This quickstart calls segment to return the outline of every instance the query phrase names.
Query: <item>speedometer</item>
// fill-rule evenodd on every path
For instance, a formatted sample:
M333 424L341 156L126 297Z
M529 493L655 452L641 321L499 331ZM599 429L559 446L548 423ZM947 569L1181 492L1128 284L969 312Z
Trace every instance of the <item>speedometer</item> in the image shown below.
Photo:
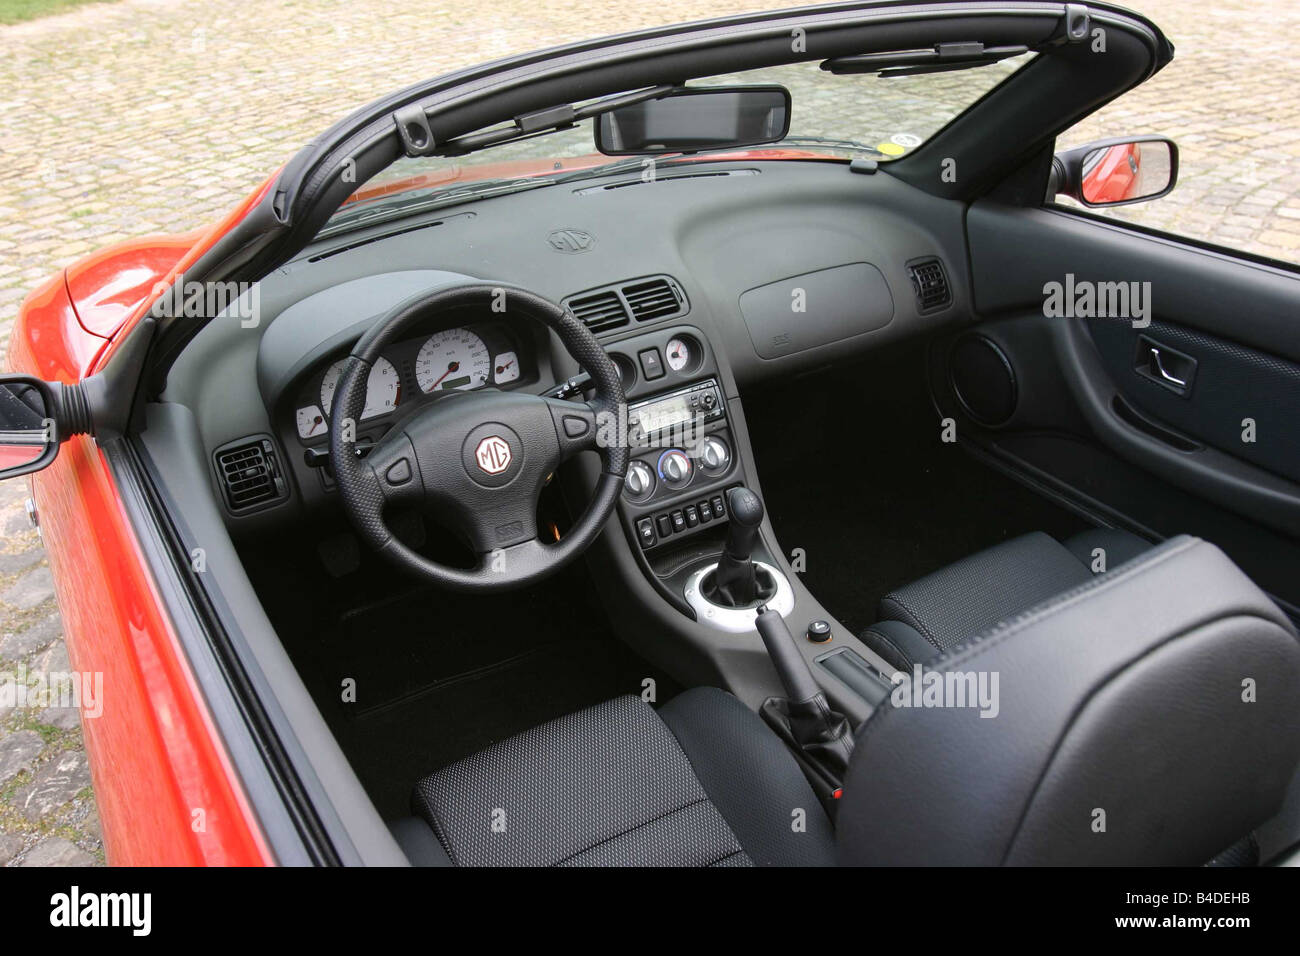
M366 398L361 418L366 419L392 411L400 401L400 380L396 369L389 360L379 357L368 374ZM320 397L325 413L330 413L335 391L348 359L344 358L329 367L322 380Z
M488 383L492 369L488 348L479 336L464 327L434 333L423 345L417 356L415 365L416 381L422 392L464 390L479 388Z

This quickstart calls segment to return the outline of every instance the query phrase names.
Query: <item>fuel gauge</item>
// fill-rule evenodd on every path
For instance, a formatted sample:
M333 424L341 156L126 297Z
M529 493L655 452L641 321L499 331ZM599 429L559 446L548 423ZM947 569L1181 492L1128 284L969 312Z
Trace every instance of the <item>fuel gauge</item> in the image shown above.
M326 433L329 428L318 405L311 405L297 409L296 415L298 435L303 439L308 439Z

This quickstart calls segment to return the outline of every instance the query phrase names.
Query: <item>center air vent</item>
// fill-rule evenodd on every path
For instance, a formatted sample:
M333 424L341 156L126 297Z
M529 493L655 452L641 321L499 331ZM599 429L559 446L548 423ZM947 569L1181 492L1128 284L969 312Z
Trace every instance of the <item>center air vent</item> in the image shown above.
M951 292L942 262L936 258L930 258L909 263L908 270L916 295L918 311L922 314L938 310L952 304Z
M273 444L269 438L252 438L234 443L217 450L215 457L218 476L226 502L232 512L241 512L282 499L286 494L286 485L279 468Z
M684 310L685 299L677 285L666 277L657 277L646 281L624 286L622 291L632 314L638 323L681 314Z
M659 275L634 280L581 293L565 300L566 307L595 333L604 332L627 325L633 319L638 322L646 322L684 315L689 309L689 304L680 285L669 276Z
M610 289L571 298L565 302L570 311L594 333L598 333L626 325L629 321L627 308L616 290Z

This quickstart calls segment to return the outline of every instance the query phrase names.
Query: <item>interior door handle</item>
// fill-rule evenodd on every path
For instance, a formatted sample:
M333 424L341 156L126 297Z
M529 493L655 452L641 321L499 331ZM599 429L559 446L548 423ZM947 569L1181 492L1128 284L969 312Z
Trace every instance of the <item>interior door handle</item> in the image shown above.
M1155 346L1149 346L1149 352L1153 366L1163 380L1180 388L1185 388L1187 384L1187 380L1178 378L1167 370L1164 366L1159 348Z
M1145 335L1139 335L1134 363L1134 371L1154 383L1185 398L1189 396L1198 364L1196 359Z

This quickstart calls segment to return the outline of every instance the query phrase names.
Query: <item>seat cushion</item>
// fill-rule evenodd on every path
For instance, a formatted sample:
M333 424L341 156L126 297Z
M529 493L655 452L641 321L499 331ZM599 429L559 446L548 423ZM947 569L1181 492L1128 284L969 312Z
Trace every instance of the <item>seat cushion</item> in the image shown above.
M709 866L830 863L833 857L830 824L792 757L756 715L721 690L702 688L686 692L663 707L661 716L637 697L623 697L571 714L512 737L422 779L416 786L412 807L428 823L452 863L471 866L622 865ZM790 823L795 809L806 811L807 828L795 833Z
M1071 538L1063 545L1042 532L1033 532L990 547L890 592L880 601L880 620L861 635L862 640L901 670L932 660L970 637L1091 579L1097 573L1119 566L1146 551L1151 545L1130 533L1111 529L1094 529Z

